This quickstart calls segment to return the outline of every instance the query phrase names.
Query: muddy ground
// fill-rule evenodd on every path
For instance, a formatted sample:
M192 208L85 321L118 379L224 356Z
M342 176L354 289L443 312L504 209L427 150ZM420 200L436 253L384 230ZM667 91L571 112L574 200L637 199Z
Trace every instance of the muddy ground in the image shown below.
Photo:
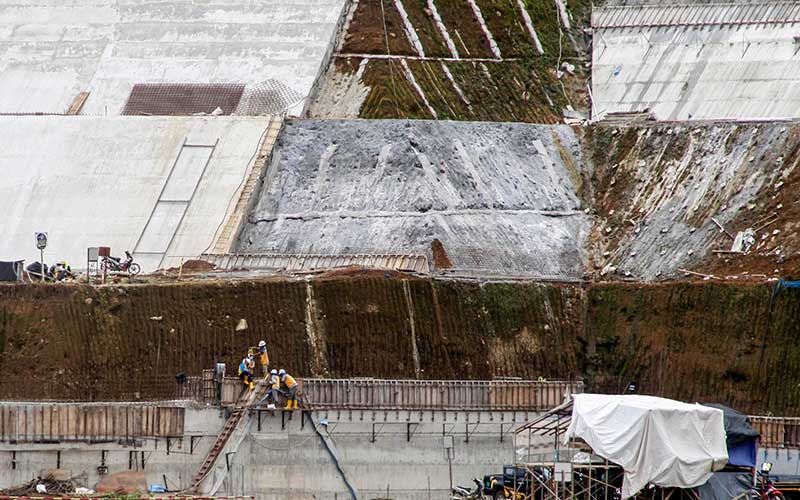
M0 399L64 399L97 400L171 397L175 391L174 374L182 371L194 376L220 359L233 368L248 347L265 338L276 366L300 376L484 379L499 376L558 379L584 378L590 391L620 392L629 381L636 381L643 392L692 401L718 401L749 412L787 414L800 409L800 323L800 291L755 284L679 283L664 285L600 284L596 285L492 284L421 279L394 274L351 273L305 281L281 280L92 288L83 286L2 286L0 290ZM415 366L411 334L415 335L419 365ZM247 330L235 331L241 318L247 319Z

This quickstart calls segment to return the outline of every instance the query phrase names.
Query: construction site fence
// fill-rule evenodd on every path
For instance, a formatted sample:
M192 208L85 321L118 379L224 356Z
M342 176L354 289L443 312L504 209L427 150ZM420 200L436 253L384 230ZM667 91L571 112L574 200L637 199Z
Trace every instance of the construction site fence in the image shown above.
M0 442L52 442L75 441L88 442L130 440L149 438L181 437L184 433L184 407L150 404L92 403L2 403L0 407Z
M348 379L303 379L303 402L313 408L395 409L472 410L522 410L539 411L548 409L562 402L567 394L583 392L583 382L555 381L492 380L479 381L463 380L434 380L428 381L410 380Z
M753 416L751 419L753 425L761 434L759 446L763 448L783 448L800 449L800 417L781 417Z
M563 402L566 395L583 392L583 381L467 380L430 380L336 379L305 378L298 380L302 400L305 408L331 409L494 410L545 411ZM189 378L179 389L178 399L192 399L213 404L218 402L219 395L211 370L205 370L202 376ZM226 377L221 387L221 404L226 405L235 404L245 387L237 377Z

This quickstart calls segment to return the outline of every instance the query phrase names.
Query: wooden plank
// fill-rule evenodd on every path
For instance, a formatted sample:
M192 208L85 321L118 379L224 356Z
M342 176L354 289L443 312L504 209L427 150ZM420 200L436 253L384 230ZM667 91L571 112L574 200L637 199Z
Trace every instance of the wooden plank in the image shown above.
M80 92L73 100L70 106L67 111L66 115L77 115L79 114L89 95L89 92Z

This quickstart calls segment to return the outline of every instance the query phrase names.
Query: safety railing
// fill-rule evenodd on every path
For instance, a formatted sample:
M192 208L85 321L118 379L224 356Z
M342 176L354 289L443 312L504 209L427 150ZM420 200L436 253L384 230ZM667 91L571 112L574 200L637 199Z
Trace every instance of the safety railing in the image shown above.
M577 381L471 380L434 380L428 381L410 380L351 379L303 379L303 400L306 406L313 408L348 409L376 409L499 410L542 411L562 403L566 394L583 392L583 382Z
M136 403L21 403L5 402L0 405L0 442L33 442L123 440L165 437L181 437L184 432L184 408L180 406Z
M761 434L759 446L762 447L800 449L800 418L796 417L779 417L753 416L751 419L752 424Z

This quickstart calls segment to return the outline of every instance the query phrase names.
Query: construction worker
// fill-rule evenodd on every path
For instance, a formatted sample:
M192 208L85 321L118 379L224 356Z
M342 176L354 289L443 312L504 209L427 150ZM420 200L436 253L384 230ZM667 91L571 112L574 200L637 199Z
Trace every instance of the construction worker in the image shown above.
M296 380L283 369L280 369L279 374L280 381L286 386L288 392L287 399L287 404L285 409L298 409L297 395L298 387Z
M267 403L267 409L275 409L276 396L280 391L280 379L277 370L273 369L268 376L267 383L268 389L266 394L262 400L257 404Z
M51 278L56 281L62 281L67 278L72 276L71 267L63 260L58 262L50 268L49 273Z
M254 389L253 375L252 372L254 368L255 364L251 354L248 354L242 361L239 366L238 371L239 377L243 382L250 390Z
M268 378L270 373L269 368L269 359L265 340L261 340L258 345L259 358L260 362L263 372L265 378Z

